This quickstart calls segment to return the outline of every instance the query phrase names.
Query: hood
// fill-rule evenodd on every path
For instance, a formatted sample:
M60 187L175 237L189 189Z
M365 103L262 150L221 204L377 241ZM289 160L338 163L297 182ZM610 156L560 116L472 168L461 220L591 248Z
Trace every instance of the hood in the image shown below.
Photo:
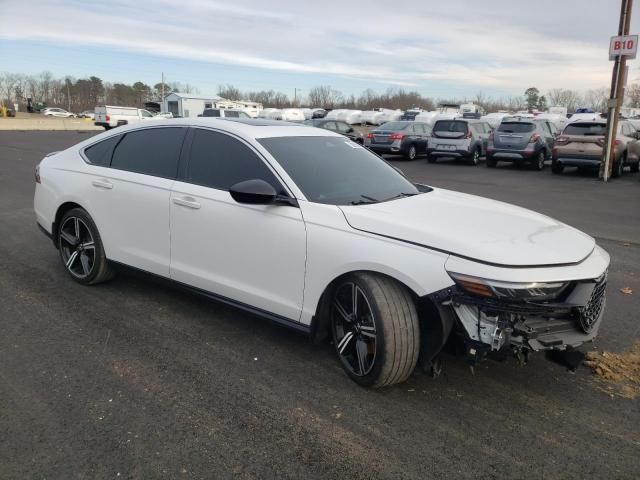
M594 250L595 240L574 228L548 217L523 208L484 198L441 189L435 189L430 192L382 203L340 207L352 228L420 245L455 255L490 264L518 267L569 264L583 261Z

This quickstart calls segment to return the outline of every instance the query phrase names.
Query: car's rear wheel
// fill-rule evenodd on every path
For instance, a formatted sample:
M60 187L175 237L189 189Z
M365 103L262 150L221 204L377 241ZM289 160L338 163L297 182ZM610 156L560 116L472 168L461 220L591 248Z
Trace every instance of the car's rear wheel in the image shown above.
M394 280L383 276L367 273L349 274L336 288L332 299L331 312L332 333L335 347L342 366L351 379L363 386L382 387L405 381L413 371L419 356L420 334L418 317L413 299L406 288Z
M614 163L613 168L612 175L614 178L618 178L622 176L624 171L624 167L626 160L626 152L620 159L619 161Z
M551 166L552 173L557 174L562 174L564 169L563 165L559 163L555 162L552 161L552 168Z
M409 149L405 155L408 160L415 160L417 153L415 145L411 144L413 145L410 145Z
M539 171L543 170L545 165L545 163L546 155L544 150L540 150L536 156L536 158L534 162L534 168Z
M111 279L114 273L106 258L100 236L94 222L84 209L75 208L62 215L57 232L57 242L62 262L66 270L76 282L88 285L100 283Z
M640 159L639 161L634 163L630 165L630 171L634 173L640 172Z
M472 165L476 166L478 165L481 154L480 148L476 148L473 152L470 157L470 161Z
M497 165L497 161L494 157L488 156L487 155L486 162L486 166L489 168L495 168Z
M427 161L430 163L435 163L437 159L435 156L431 155L427 155Z

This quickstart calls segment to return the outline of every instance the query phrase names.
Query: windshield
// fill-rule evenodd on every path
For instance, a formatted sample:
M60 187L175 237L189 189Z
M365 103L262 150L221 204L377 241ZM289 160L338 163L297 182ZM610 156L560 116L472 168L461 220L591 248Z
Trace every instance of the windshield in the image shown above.
M533 123L515 122L505 122L503 121L498 128L498 131L502 132L511 133L527 133L533 131L535 127Z
M257 139L261 143L285 170L308 199L313 202L336 205L374 203L419 193L418 189L401 174L379 157L363 147L348 139L329 136L323 137L280 137Z
M409 122L389 122L382 125L375 130L386 130L397 131L406 129L410 124Z
M606 124L600 123L574 123L566 126L563 134L568 135L577 135L596 136L600 136L605 135L606 129Z

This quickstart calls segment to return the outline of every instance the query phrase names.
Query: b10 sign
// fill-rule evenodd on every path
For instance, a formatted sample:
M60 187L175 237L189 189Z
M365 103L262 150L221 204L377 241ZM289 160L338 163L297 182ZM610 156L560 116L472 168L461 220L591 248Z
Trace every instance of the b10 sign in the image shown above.
M619 56L625 56L629 59L635 59L637 50L638 40L638 35L630 35L628 36L617 36L611 37L609 55L609 60L615 60Z

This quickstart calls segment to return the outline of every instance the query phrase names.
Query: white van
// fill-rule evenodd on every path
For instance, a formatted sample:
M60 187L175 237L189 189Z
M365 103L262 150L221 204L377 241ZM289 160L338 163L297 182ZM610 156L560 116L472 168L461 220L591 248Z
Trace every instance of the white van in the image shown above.
M104 106L95 106L95 118L94 125L103 127L107 130L118 126L136 123L141 121L154 119L155 117L149 111L133 107L111 106L106 105Z

